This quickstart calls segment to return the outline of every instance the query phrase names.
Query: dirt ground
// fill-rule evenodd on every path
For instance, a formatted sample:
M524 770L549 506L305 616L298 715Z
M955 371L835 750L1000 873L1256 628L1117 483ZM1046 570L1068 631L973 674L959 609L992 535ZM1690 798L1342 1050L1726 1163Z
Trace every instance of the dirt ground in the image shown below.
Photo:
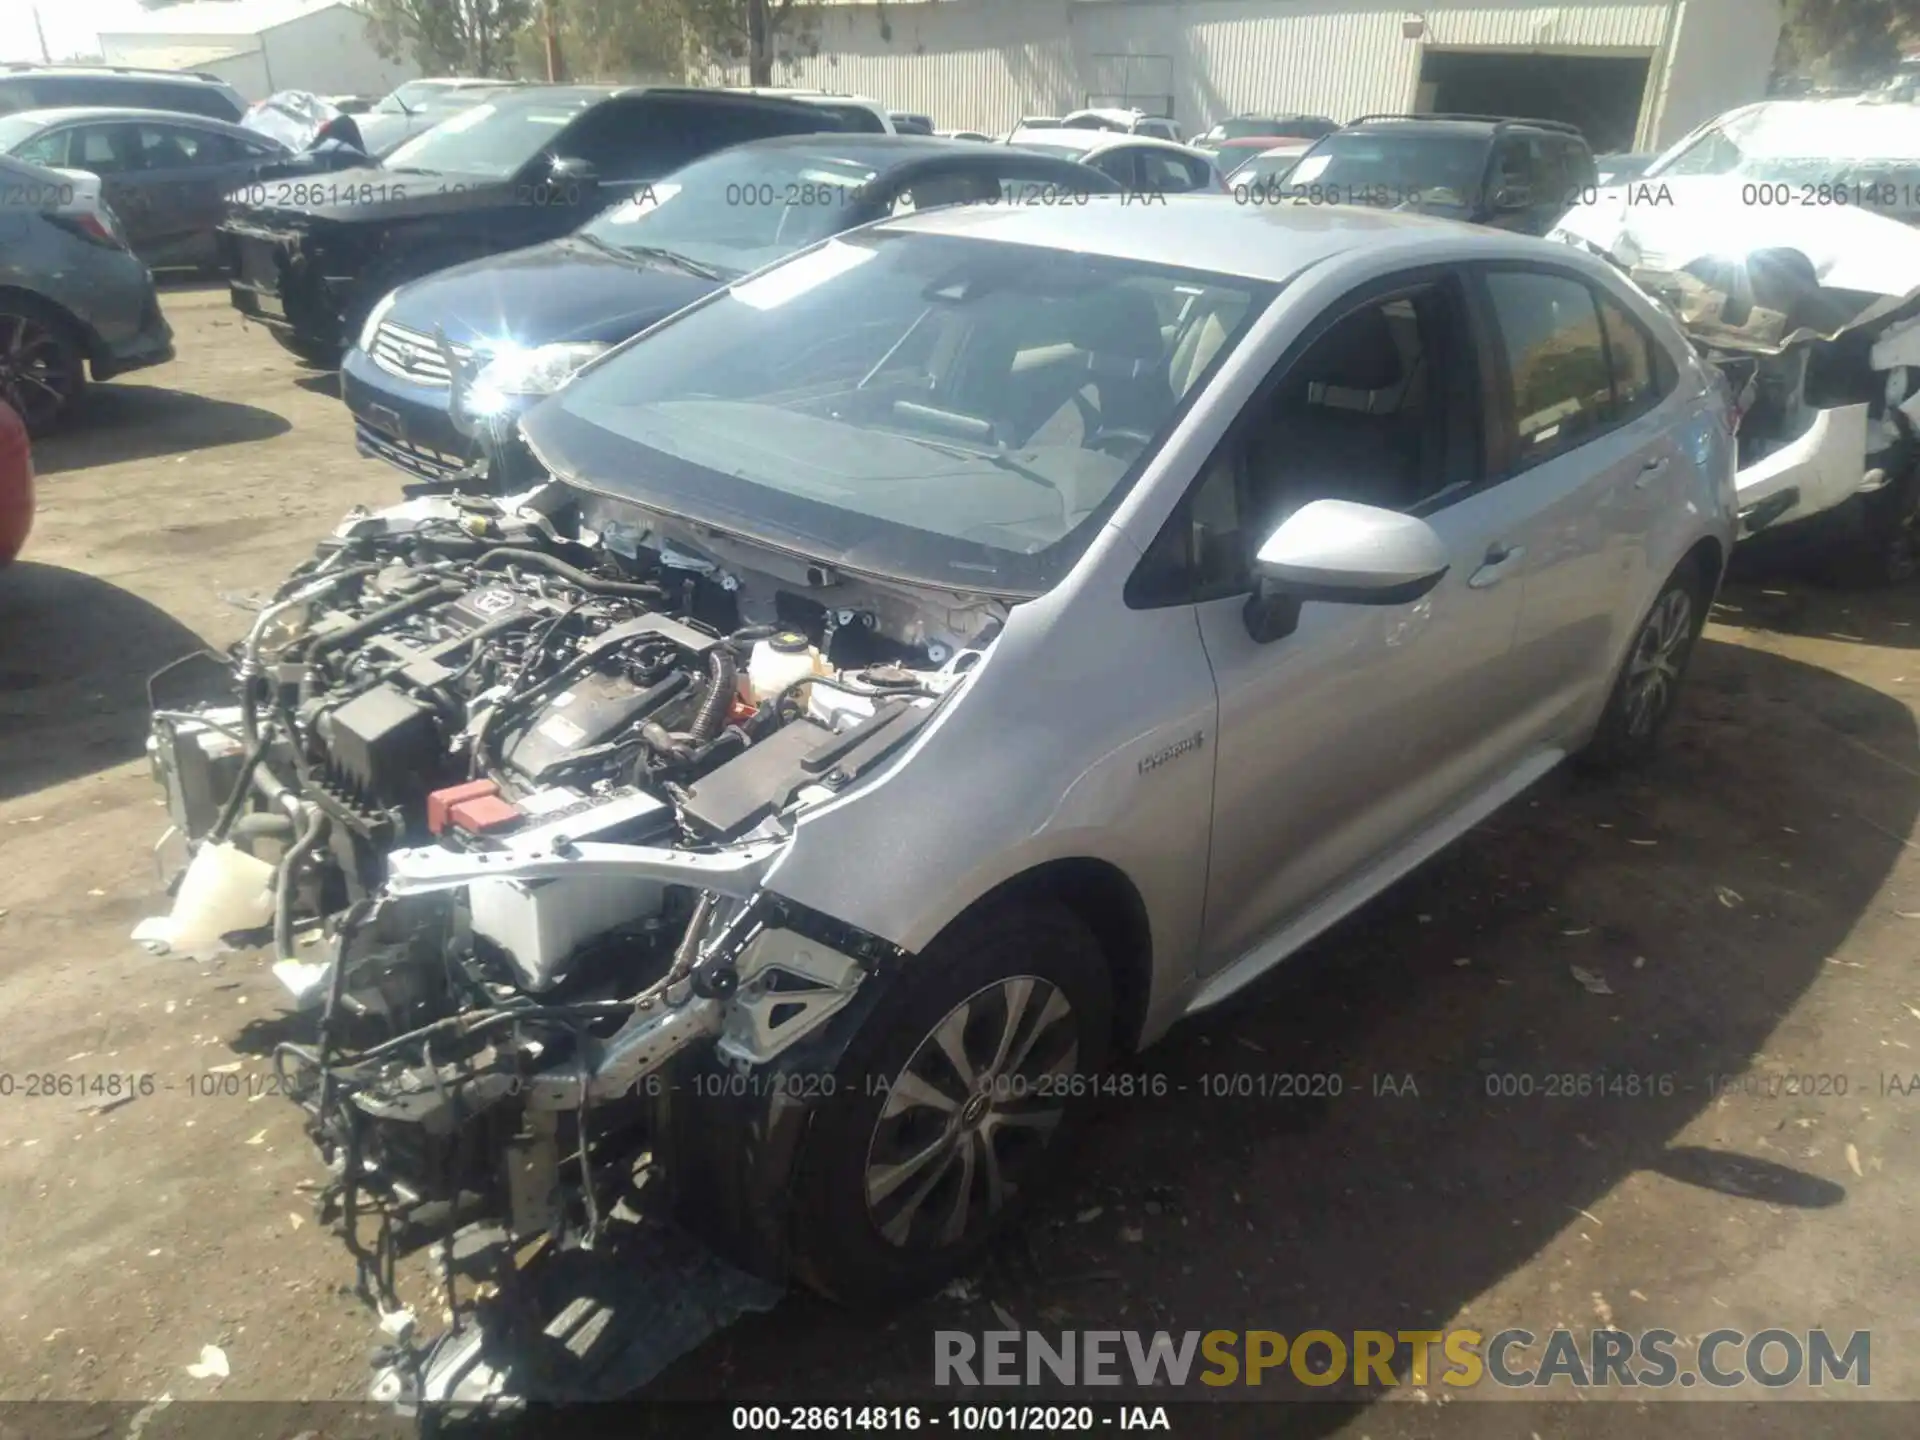
M892 1316L858 1317L798 1295L716 1337L659 1381L663 1396L751 1401L929 1397L935 1329L1366 1329L1667 1327L1688 1342L1715 1328L1872 1331L1871 1396L1920 1400L1920 1252L1915 1180L1920 1173L1920 728L1920 592L1853 596L1778 580L1730 590L1703 646L1670 751L1655 769L1620 787L1554 778L1223 1011L1184 1027L1136 1063L1166 1094L1107 1104L1080 1140L1070 1181L972 1283ZM329 387L231 315L219 290L167 292L181 359L98 391L84 426L42 446L39 525L20 564L0 575L0 1071L17 1079L0 1104L0 1400L359 1399L373 1333L338 1245L313 1222L306 1190L319 1171L288 1103L195 1091L226 1066L257 1076L279 989L251 956L203 965L148 959L126 934L163 903L149 852L164 819L142 759L146 673L177 654L239 636L247 597L275 583L349 504L392 500L395 477L354 455L346 414ZM1404 1386L1371 1407L1270 1410L1244 1433L1435 1434L1443 1411L1476 1413L1461 1435L1634 1435L1652 1423L1629 1401L1510 1413ZM1916 1434L1912 1407L1833 1403L1799 1410L1791 1434ZM26 1098L28 1075L155 1074L157 1092L101 1112L95 1097ZM1338 1099L1220 1098L1208 1092L1298 1071L1340 1074ZM1545 1097L1546 1075L1604 1071L1653 1077L1638 1096ZM1808 1396L1745 1386L1714 1407L1713 1434L1758 1434L1754 1401ZM202 1380L186 1371L209 1343L224 1348L232 1373ZM1542 1077L1533 1096L1490 1097L1507 1075ZM1744 1073L1744 1089L1715 1095L1713 1077Z

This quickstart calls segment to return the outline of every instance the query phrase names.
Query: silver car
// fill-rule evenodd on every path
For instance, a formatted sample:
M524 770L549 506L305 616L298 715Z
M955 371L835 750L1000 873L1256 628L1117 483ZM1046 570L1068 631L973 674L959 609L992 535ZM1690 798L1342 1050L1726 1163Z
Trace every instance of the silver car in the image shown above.
M328 1017L317 1045L284 1047L284 1073L354 1205L407 1215L465 1194L470 1246L541 1233L605 1239L615 1188L645 1154L691 1226L739 1263L854 1301L917 1291L966 1263L1033 1186L1051 1140L1112 1059L1234 993L1569 758L1609 767L1647 757L1663 728L1733 543L1733 430L1723 388L1665 316L1609 267L1557 245L1370 209L1242 208L1229 198L970 207L902 217L843 235L727 286L590 364L522 423L552 483L500 501L430 498L350 520L265 611L237 655L235 706L159 716L152 753L193 858L176 907L139 932L152 947L202 954L213 935L271 929L289 990ZM464 1344L396 1363L383 1394L470 1394L506 1382ZM299 935L324 925L326 945L301 959Z

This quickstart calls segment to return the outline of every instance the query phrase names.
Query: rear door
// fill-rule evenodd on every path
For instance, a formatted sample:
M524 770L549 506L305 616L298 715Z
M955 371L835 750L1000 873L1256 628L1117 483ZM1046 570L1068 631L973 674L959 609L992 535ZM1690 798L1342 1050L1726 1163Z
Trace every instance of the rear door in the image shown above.
M255 166L243 144L222 133L192 125L141 121L135 126L139 147L139 171L132 181L144 194L154 230L150 265L207 265L215 262L214 231L224 216L226 193L246 182Z
M1615 657L1647 589L1656 525L1679 504L1685 458L1673 437L1673 418L1666 403L1678 384L1670 356L1612 294L1550 264L1483 267L1477 274L1498 404L1492 452L1498 484L1514 500L1510 563L1524 595L1515 651L1538 682L1532 733L1546 744L1565 737L1611 679Z
M153 198L140 182L140 149L137 128L129 122L83 123L73 128L68 145L68 166L94 173L102 180L102 198L121 220L132 249L143 259L148 259L155 244L163 239L165 221L153 213Z

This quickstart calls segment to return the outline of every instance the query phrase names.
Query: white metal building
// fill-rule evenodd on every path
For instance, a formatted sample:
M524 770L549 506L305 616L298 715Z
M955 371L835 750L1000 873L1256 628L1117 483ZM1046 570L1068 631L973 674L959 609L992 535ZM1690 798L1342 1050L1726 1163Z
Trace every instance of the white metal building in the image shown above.
M380 56L369 37L365 15L343 0L203 0L117 20L118 29L99 34L105 64L194 71L219 75L251 102L279 90L306 90L324 94L382 95L421 71L409 61L391 62Z
M1442 111L1535 116L1581 124L1597 151L1659 148L1724 109L1763 97L1781 26L1782 0L1411 0L1401 6L1377 0L890 0L884 5L827 0L813 34L818 54L797 54L781 67L779 81L876 96L893 108L929 114L942 127L1004 132L1021 114L1057 114L1086 105L1129 105L1172 116L1192 134L1234 113L1305 112L1345 121L1372 112Z

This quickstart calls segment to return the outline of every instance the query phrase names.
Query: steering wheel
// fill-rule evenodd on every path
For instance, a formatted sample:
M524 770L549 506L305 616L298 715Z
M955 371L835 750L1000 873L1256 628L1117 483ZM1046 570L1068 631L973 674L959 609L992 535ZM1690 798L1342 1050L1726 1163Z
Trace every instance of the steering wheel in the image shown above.
M1132 427L1099 425L1082 440L1082 448L1099 450L1111 453L1111 447L1117 442L1130 442L1135 448L1135 453L1151 444L1152 436L1146 432Z

